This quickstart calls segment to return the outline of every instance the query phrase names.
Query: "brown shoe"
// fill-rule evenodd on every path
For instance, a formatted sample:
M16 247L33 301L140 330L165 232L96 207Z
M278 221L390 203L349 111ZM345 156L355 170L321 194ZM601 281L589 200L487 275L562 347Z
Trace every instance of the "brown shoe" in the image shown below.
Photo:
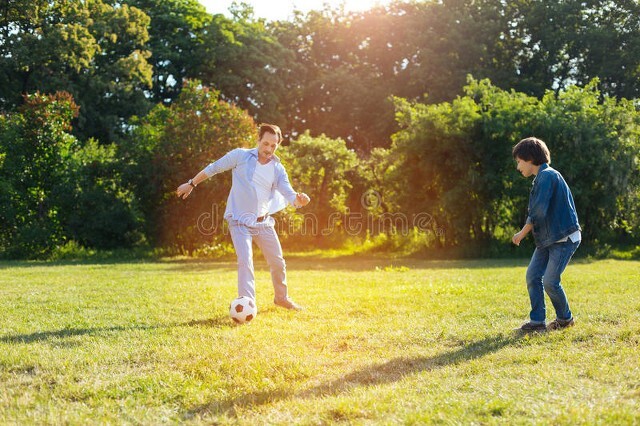
M517 329L516 330L523 332L527 332L546 331L547 329L545 323L537 323L527 322Z
M291 310L300 311L304 309L302 307L291 300L289 299L285 299L287 300L274 300L275 305Z
M551 322L547 325L547 330L550 331L562 329L574 326L575 325L575 321L573 317L570 319L565 321L557 319Z

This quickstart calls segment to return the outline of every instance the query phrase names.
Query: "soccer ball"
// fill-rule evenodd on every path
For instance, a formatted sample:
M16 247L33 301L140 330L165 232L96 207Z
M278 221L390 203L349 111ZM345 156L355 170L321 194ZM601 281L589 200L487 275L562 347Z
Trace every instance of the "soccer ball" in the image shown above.
M232 301L230 305L230 315L233 321L239 324L249 322L254 319L257 314L257 306L254 300L249 297L245 296L241 296Z

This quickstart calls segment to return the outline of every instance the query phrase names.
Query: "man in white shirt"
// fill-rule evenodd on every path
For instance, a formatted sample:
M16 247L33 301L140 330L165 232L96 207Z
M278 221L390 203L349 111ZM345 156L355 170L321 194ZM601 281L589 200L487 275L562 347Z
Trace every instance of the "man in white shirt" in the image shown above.
M259 129L259 137L257 147L253 149L234 149L218 160L213 162L186 183L179 186L176 194L185 200L198 184L218 173L232 169L232 186L228 199L224 217L228 222L238 262L238 296L247 296L255 300L255 284L252 243L254 240L262 251L270 268L274 290L274 304L289 309L298 310L303 309L288 297L286 278L286 266L278 236L275 231L275 222L271 215L290 204L298 208L305 206L311 201L305 193L297 193L292 189L286 171L275 153L283 139L279 126L268 124L262 124Z

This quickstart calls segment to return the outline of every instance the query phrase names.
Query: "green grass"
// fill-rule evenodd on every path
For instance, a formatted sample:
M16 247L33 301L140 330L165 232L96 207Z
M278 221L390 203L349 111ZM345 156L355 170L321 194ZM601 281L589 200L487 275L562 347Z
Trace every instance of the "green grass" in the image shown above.
M52 263L0 263L0 424L336 424L640 424L640 261L572 262L565 273L564 282L578 326L559 332L521 335L512 331L526 319L529 308L524 279L527 260L477 261L429 261L355 257L329 259L293 257L288 264L291 297L308 308L298 314L274 307L267 266L257 261L259 315L247 326L233 326L226 309L237 288L234 262L169 261L92 264Z

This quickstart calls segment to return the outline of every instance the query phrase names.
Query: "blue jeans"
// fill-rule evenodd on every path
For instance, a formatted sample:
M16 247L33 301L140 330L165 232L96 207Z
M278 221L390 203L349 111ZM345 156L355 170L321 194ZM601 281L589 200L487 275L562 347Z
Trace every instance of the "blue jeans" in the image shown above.
M566 321L572 318L567 298L561 283L561 275L581 242L575 242L569 241L560 243L555 243L544 248L536 248L534 252L527 270L526 279L531 305L530 319L532 323L545 323L546 313L544 292L546 291L554 307L557 319Z
M280 302L288 300L286 277L286 266L280 242L274 227L275 222L270 216L265 222L252 227L241 224L233 220L228 221L233 244L237 255L238 279L238 296L247 296L255 300L256 295L252 244L254 240L261 250L270 268L274 292L274 300Z

